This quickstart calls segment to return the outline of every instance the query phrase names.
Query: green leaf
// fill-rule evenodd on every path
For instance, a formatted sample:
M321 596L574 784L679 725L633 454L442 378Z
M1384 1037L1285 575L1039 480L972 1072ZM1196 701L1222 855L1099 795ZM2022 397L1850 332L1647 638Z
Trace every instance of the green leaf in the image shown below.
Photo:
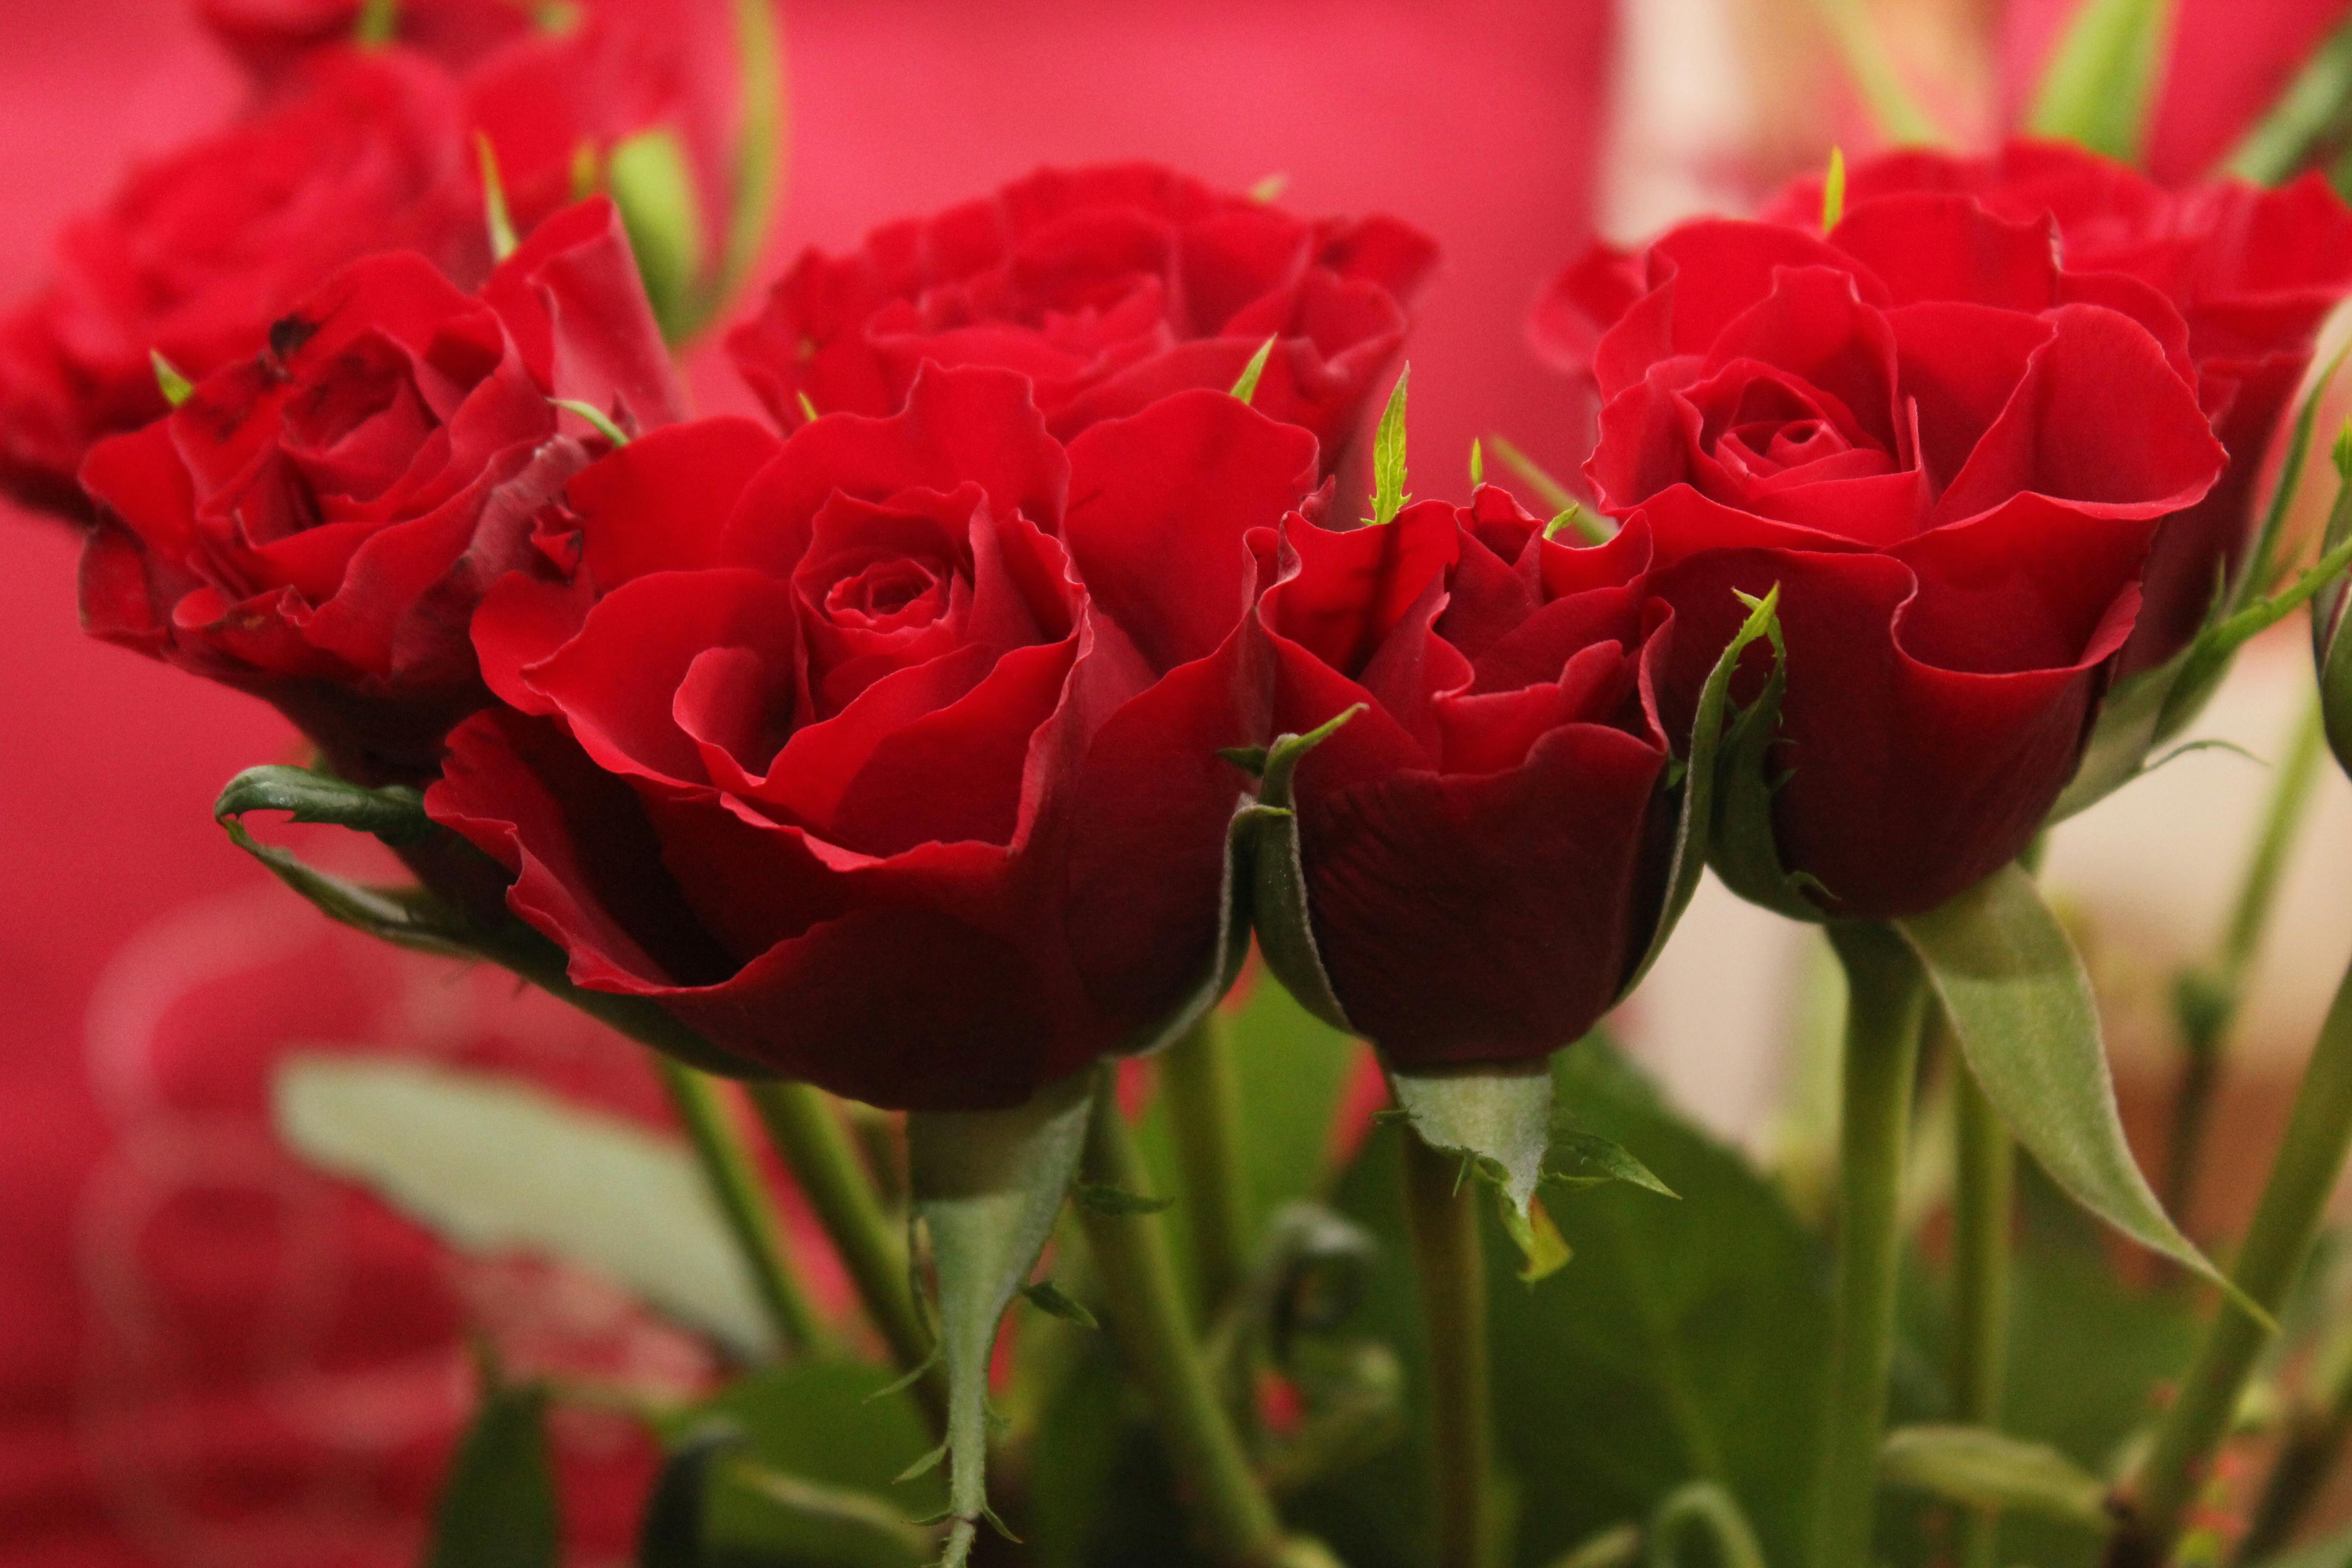
M519 243L505 194L495 148L487 132L476 132L475 143L479 176L484 193L484 221L494 262L503 262L515 252Z
M1886 1483L1921 1489L1969 1508L2024 1511L2104 1531L2110 1521L2104 1506L2107 1486L2054 1448L1979 1426L1923 1425L1898 1427L1886 1435L1880 1455L1880 1475Z
M331 825L372 834L395 849L415 844L437 830L424 811L420 792L401 785L370 790L324 773L290 766L270 765L248 769L233 778L215 799L215 818L224 822L255 811L285 812L299 823Z
M1699 1479L1677 1489L1660 1503L1650 1524L1648 1561L1652 1568L1675 1568L1679 1560L1673 1550L1677 1540L1692 1524L1702 1527L1715 1544L1715 1559L1726 1568L1767 1568L1752 1527L1735 1498L1717 1482Z
M2352 1528L2333 1532L2307 1544L2292 1549L2265 1560L2258 1568L2352 1568Z
M2306 603L2352 565L2352 540L2345 540L2333 547L2279 594L2252 605L2207 627L2192 644L2158 714L2154 732L2159 740L2176 734L2188 724L2221 681L2239 647ZM2338 512L2345 511L2344 499L2339 495Z
M1269 749L1256 804L1236 814L1237 829L1245 816L1252 822L1251 857L1254 878L1253 921L1267 966L1309 1013L1335 1028L1354 1032L1322 966L1313 933L1297 822L1291 812L1295 772L1310 752L1363 710L1360 704L1348 709L1308 733L1279 735Z
M279 1136L310 1164L368 1185L401 1211L468 1253L526 1251L559 1258L595 1271L744 1356L764 1354L772 1342L757 1295L691 1155L680 1142L608 1115L577 1108L519 1081L409 1061L345 1056L296 1056L280 1066L273 1083L273 1110Z
M1662 911L1644 952L1620 992L1621 998L1632 993L1654 965L1674 929L1693 899L1708 858L1718 783L1724 762L1725 716L1729 701L1729 686L1742 654L1759 637L1770 637L1777 655L1780 646L1777 611L1780 591L1777 584L1761 599L1752 603L1749 616L1719 657L1702 689L1684 762L1684 780Z
M1231 389L1231 395L1246 405L1251 403L1268 360L1278 341L1278 334L1270 334L1250 358Z
M2127 1148L2117 1110L2095 1002L2081 960L2028 872L2012 864L1933 912L1895 923L1923 963L1957 1033L1970 1068L2011 1131L2063 1190L2116 1229L2221 1286L2259 1320L2268 1316L2241 1294L2167 1216Z
M1097 1330L1100 1322L1090 1310L1062 1290L1051 1279L1039 1279L1024 1288L1022 1294L1032 1305L1052 1316L1088 1330Z
M425 1568L555 1568L560 1560L559 1509L544 1427L546 1391L536 1384L489 1389L457 1452L436 1508L433 1537L425 1559Z
M1375 492L1372 524L1384 525L1391 521L1410 499L1403 488L1406 479L1406 405L1409 363L1400 371L1376 430L1373 457Z
M558 409L572 413L585 421L616 449L629 445L631 437L608 414L592 405L576 399L550 398L549 403Z
M2074 141L2099 153L2128 163L2140 162L2150 110L2171 30L2171 0L2085 0L2053 51L2027 124L2035 136Z
M2221 165L2225 173L2265 185L2282 184L2307 164L2325 145L2342 140L2352 121L2352 23L2338 27L2307 60L2262 120L2248 131Z
M712 1529L715 1549L703 1560L713 1568L763 1568L782 1563L796 1568L907 1568L929 1557L938 1546L938 1532L908 1521L902 1507L874 1495L736 1460L720 1467L709 1507L722 1519L723 1530ZM639 1568L653 1568L643 1558Z
M915 1215L929 1233L935 1272L940 1344L949 1385L947 1436L951 1524L943 1561L950 1568L966 1561L988 1506L985 1485L988 1373L999 1324L1014 1296L1025 1286L1058 1216L1084 1144L1095 1075L1080 1072L1044 1088L1025 1105L994 1112L913 1112L907 1122Z
M1706 1478L1725 1486L1750 1519L1769 1563L1801 1563L1827 1348L1827 1261L1774 1188L1740 1154L1681 1120L1615 1052L1591 1039L1554 1057L1563 1116L1632 1150L1685 1199L1681 1204L1614 1184L1552 1206L1555 1221L1576 1257L1551 1289L1509 1289L1517 1262L1496 1223L1487 1244L1497 1463L1518 1478L1521 1511L1514 1563L1545 1564L1626 1520L1645 1519L1679 1486ZM1356 1568L1402 1568L1427 1561L1410 1547L1432 1528L1422 1423L1409 1420L1397 1445L1314 1484L1285 1503L1293 1528L1319 1536ZM1337 1206L1382 1241L1351 1331L1377 1336L1404 1357L1407 1409L1421 1408L1429 1389L1399 1197L1399 1139L1370 1138L1337 1194Z
M740 1430L728 1424L710 1424L676 1447L665 1462L640 1518L635 1568L707 1568L709 1559L704 1521L713 1473L728 1454L747 1441Z
M178 408L185 403L194 391L194 384L158 350L151 349L151 363L159 390L170 407Z
M607 165L607 186L621 214L648 299L667 340L675 344L692 335L709 315L704 289L706 231L691 164L678 132L667 127L657 127L622 140L614 146Z

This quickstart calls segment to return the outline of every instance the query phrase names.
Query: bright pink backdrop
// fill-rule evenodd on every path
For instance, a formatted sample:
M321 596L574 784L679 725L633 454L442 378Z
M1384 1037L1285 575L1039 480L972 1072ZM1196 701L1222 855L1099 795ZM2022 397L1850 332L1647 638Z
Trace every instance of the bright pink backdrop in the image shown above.
M75 542L61 525L0 511L0 863L9 868L0 927L0 1564L267 1567L405 1563L464 1394L463 1321L551 1316L578 1331L550 1356L670 1363L687 1352L619 1306L514 1268L459 1263L372 1204L305 1175L269 1148L263 1111L268 1064L289 1043L352 1039L519 1068L614 1108L654 1113L635 1061L549 1012L356 944L278 897L206 821L210 795L238 767L292 754L288 729L254 702L80 638L71 608ZM1288 204L1309 212L1388 208L1433 232L1448 254L1412 349L1414 490L1461 494L1469 437L1499 426L1569 472L1579 419L1522 346L1521 313L1538 284L1587 233L1610 67L1605 0L1463 0L1448 5L1215 0L1147 7L1055 0L982 7L944 0L786 1L796 145L779 251L847 243L877 222L953 202L1044 162L1155 157L1236 187L1286 173ZM0 300L28 289L58 219L102 193L124 163L233 112L238 84L172 0L0 5ZM582 1560L618 1558L644 1458L607 1431L567 1434ZM704 355L696 380L709 407L744 402L722 363Z

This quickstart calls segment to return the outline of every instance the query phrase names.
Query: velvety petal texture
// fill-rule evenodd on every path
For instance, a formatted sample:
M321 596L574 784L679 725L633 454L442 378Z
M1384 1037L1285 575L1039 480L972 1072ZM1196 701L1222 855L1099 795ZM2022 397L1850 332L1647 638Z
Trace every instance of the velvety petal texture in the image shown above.
M1561 274L1536 322L1553 357L1587 366L1603 398L1598 446L1585 470L1601 510L1643 529L1653 551L1651 591L1673 608L1677 630L1658 686L1669 728L1687 723L1713 659L1746 612L1739 597L1779 587L1790 662L1780 743L1772 759L1776 847L1784 868L1811 878L1825 913L1881 919L1932 910L2023 850L2074 768L2099 697L2142 619L2143 578L2160 579L2163 542L2199 516L2225 471L2199 337L2193 291L2155 274L2080 267L2071 207L2040 196L1995 201L1955 161L1908 154L1855 170L1840 226L1821 234L1819 187L1787 195L1775 222L1696 221L1636 255L1604 251ZM2161 198L2071 153L2084 203ZM1752 649L1741 697L1763 675L1762 647ZM2051 155L2030 148L2011 154L2025 168Z
M0 321L0 486L21 502L81 520L88 515L75 477L92 442L159 418L167 411L150 355L158 352L184 375L197 380L262 350L271 322L292 310L338 268L369 253L412 248L468 288L487 276L490 263L456 86L432 60L403 51L331 48L306 58L250 118L135 171L104 207L70 225L58 238L49 282Z
M1254 622L1272 664L1274 729L1301 734L1359 705L1361 710L1306 755L1295 777L1296 805L1313 934L1330 986L1350 1023L1394 1066L1410 1069L1536 1060L1581 1036L1613 1002L1648 942L1663 900L1667 797L1660 784L1671 752L1648 692L1673 629L1643 585L1648 543L1639 524L1605 545L1577 549L1553 541L1501 490L1485 487L1467 509L1433 501L1408 508L1390 525L1331 533L1294 514L1278 541L1281 580L1262 597Z
M552 397L592 402L625 429L655 427L680 418L683 406L614 208L600 199L550 221L497 270L478 297L459 289L421 255L401 251L353 263L269 328L264 349L205 378L181 406L146 428L98 443L82 476L100 519L84 552L81 607L91 632L271 700L318 741L340 773L364 782L430 778L447 726L488 700L468 631L473 610L490 585L518 570L560 581L572 563L543 546L544 511L607 441Z
M1301 220L1255 198L1223 194L1159 165L1129 164L1039 172L982 200L876 230L858 251L838 256L809 251L776 286L764 310L729 340L738 368L788 430L817 412L893 413L924 364L1001 366L1030 377L1052 432L1064 439L1186 388L1228 389L1267 339L1276 340L1252 402L1270 417L1307 428L1320 441L1325 473L1335 470L1358 428L1368 395L1404 340L1410 303L1435 264L1434 243L1395 218Z
M507 703L461 725L427 808L514 873L509 907L566 948L578 984L653 997L727 1050L834 1090L892 1108L999 1106L1151 1034L1214 968L1228 821L1251 780L1217 752L1268 734L1266 659L1244 628L1261 566L1251 542L1307 500L1317 479L1314 439L1218 392L1182 392L1064 446L1021 374L1003 369L931 367L890 416L828 415L779 441L743 420L697 421L653 433L577 473L534 541L541 554L579 563L568 582L520 572L489 595L474 620L483 669Z
M2208 607L2218 571L2237 560L2253 526L2262 468L2308 364L2320 323L2352 285L2352 212L2316 173L2274 191L2230 178L2167 191L2131 168L2065 143L2019 141L1989 156L1966 158L1931 152L1894 152L1850 169L1846 211L1858 216L1882 199L1933 190L1964 197L2019 223L2055 222L2061 263L2068 272L2109 282L2125 279L2164 296L2181 315L2200 405L2230 458L2224 474L2200 502L2165 521L2147 566L2142 615L2123 657L2122 672L2152 667L2187 644ZM1792 184L1764 215L1791 224L1821 210L1819 180Z

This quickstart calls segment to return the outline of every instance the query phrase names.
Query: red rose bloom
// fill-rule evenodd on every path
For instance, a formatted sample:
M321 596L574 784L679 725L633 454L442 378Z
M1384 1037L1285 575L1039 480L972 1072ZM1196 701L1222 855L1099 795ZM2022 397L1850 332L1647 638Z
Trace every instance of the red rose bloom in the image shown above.
M1467 510L1431 501L1407 508L1391 525L1330 533L1294 515L1282 536L1290 571L1264 596L1258 616L1274 651L1276 729L1303 734L1359 703L1365 709L1309 751L1297 768L1293 791L1313 937L1330 989L1350 1025L1403 1069L1539 1059L1582 1035L1613 1002L1645 948L1664 900L1668 822L1658 784L1670 752L1643 674L1667 640L1639 574L1648 549L1638 522L1603 546L1574 549L1544 539L1542 526L1498 489L1482 487Z
M837 257L809 251L776 286L763 311L729 340L738 368L787 429L804 421L803 396L820 412L892 413L924 363L999 365L1028 375L1053 432L1062 439L1184 388L1228 389L1268 337L1278 339L1252 402L1263 413L1316 434L1327 474L1338 466L1376 379L1403 342L1409 301L1435 263L1434 243L1395 218L1304 222L1264 203L1219 193L1170 170L1141 164L1040 172L982 200L875 231L857 253Z
M284 96L254 118L134 174L107 208L69 226L60 238L52 281L0 322L0 486L27 504L82 516L74 476L93 440L158 419L166 410L150 356L155 351L194 379L260 350L268 327L343 264L375 250L417 249L468 286L488 273L489 256L453 90L430 63L395 52L333 51L310 61Z
M1154 1030L1210 972L1218 930L1226 825L1248 781L1215 752L1263 735L1263 697L1234 635L1257 585L1246 534L1297 504L1314 478L1312 440L1219 394L1183 394L1063 444L1052 437L1024 379L1001 370L927 371L899 415L824 417L781 442L750 421L714 418L656 433L603 458L569 487L593 598L518 575L492 593L475 621L485 673L509 704L461 725L426 809L515 872L509 907L567 950L575 983L653 998L724 1050L877 1105L935 1108L1004 1104Z
M424 779L436 771L440 737L456 720L488 700L467 634L471 610L489 584L534 559L535 517L601 443L575 416L559 416L551 395L583 400L640 427L677 419L681 400L612 207L598 200L547 224L471 297L412 252L355 262L271 329L264 352L207 377L169 418L95 447L84 473L100 520L83 557L82 611L91 632L266 698L318 741L339 773L361 782Z
M197 0L198 16L249 69L266 79L280 76L310 54L352 43L361 22L367 0ZM542 8L509 0L398 0L393 12L396 41L459 71L470 67L502 46L542 30L534 14Z
M2142 570L2159 521L2203 499L2224 463L2190 384L2182 322L2153 288L2121 276L2062 271L2048 221L2007 221L1963 195L1917 195L1858 202L1826 238L1807 226L1703 220L1670 232L1636 260L1591 262L1565 275L1601 321L1592 362L1603 401L1599 445L1585 471L1603 510L1646 519L1655 551L1654 587L1678 614L1664 704L1671 726L1685 721L1709 664L1744 615L1734 590L1759 595L1779 583L1789 662L1774 823L1780 865L1818 879L1822 907L1839 916L1892 918L1935 908L2021 852L2073 772L2111 660L2133 630Z
M1929 152L1897 152L1859 164L1848 173L1847 212L1881 197L1918 191L1966 192L1999 216L2020 222L2055 220L2063 265L2072 272L2120 272L2155 287L2176 305L2186 322L2200 401L2229 456L2228 468L2202 502L2166 521L2147 565L2140 622L2121 664L2123 674L2158 664L2190 640L2210 603L2218 574L2249 542L2263 460L2309 362L2321 321L2352 284L2352 213L2316 174L2275 191L2231 179L2169 193L2122 165L2068 144L2020 142L1988 158L1962 158ZM1771 220L1800 224L1821 212L1821 184L1818 179L1795 183L1766 213Z

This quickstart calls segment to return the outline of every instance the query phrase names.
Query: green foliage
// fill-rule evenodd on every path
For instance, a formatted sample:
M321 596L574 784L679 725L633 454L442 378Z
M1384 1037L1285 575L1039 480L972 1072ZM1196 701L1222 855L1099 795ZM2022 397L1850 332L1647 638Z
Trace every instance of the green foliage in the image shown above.
M2054 48L2029 117L2029 130L2037 136L2074 141L2095 152L2130 163L2139 161L2171 28L2172 0L2085 0Z
M1322 965L1313 933L1297 823L1291 810L1295 771L1313 749L1363 710L1360 703L1339 713L1308 733L1278 736L1266 755L1256 805L1246 809L1255 826L1251 849L1253 868L1253 923L1268 967L1308 1012L1337 1029L1350 1028Z
M436 829L425 816L419 791L399 786L369 790L325 773L290 766L268 765L247 769L231 781L215 799L215 816L224 823L254 811L283 812L299 823L333 825L372 834L394 848L414 845Z
M1245 405L1250 404L1273 351L1278 341L1278 334L1270 334L1253 354L1233 385L1230 395Z
M1644 1519L1685 1482L1709 1479L1723 1486L1749 1518L1769 1563L1799 1562L1804 1501L1811 1481L1828 1311L1823 1257L1769 1184L1738 1155L1684 1121L1597 1038L1561 1053L1553 1065L1562 1117L1624 1146L1685 1199L1675 1204L1620 1183L1554 1205L1554 1216L1576 1259L1535 1289L1518 1289L1498 1221L1488 1238L1498 1451L1520 1500L1514 1564L1545 1564L1612 1526ZM1288 1510L1293 1524L1325 1538L1353 1568L1421 1568L1429 1538L1423 1464L1409 1426L1406 1440L1355 1469L1307 1489ZM1384 1243L1356 1323L1402 1355L1409 1410L1428 1397L1399 1197L1398 1134L1375 1132L1342 1183L1337 1205Z
M454 1458L438 1502L424 1568L555 1568L561 1557L558 1505L545 1429L546 1390L538 1384L489 1387Z
M2079 957L2028 872L2012 864L1935 911L1897 923L1926 967L1978 1082L2017 1139L2066 1192L2120 1232L2228 1289L2227 1279L2172 1223L2137 1167L2125 1139L2109 1074L2096 1006ZM2263 1318L2260 1308L2238 1295L2246 1310Z
M1916 1488L1972 1508L2007 1510L2040 1514L2094 1530L2105 1529L2105 1483L2053 1447L1979 1426L1921 1425L1899 1427L1887 1434L1880 1458L1881 1476L1889 1484Z
M310 1164L362 1184L459 1249L476 1253L523 1251L561 1258L596 1272L740 1355L765 1355L772 1342L754 1287L692 1157L680 1142L609 1115L579 1108L522 1081L398 1059L298 1055L280 1065L272 1087L278 1135Z

